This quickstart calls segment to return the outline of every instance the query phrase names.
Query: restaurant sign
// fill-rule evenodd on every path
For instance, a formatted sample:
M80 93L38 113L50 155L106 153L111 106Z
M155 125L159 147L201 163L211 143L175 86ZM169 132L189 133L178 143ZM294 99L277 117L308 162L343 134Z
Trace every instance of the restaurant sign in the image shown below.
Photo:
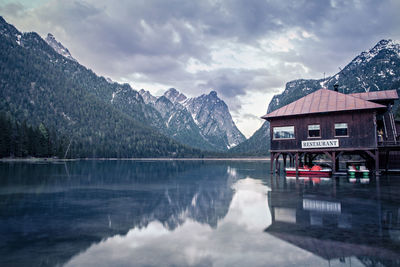
M324 148L335 147L339 147L339 140L337 139L332 139L328 140L318 140L306 141L302 141L302 147L303 149L308 148Z

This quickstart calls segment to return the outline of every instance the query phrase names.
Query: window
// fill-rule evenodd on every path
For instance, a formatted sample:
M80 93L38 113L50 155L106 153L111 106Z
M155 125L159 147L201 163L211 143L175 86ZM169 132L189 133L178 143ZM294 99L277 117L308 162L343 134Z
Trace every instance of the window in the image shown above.
M294 126L286 126L282 127L274 127L273 130L273 139L293 139L295 138L294 131Z
M335 136L348 136L348 124L346 123L335 123Z
M320 126L319 124L317 125L308 125L308 137L320 137Z

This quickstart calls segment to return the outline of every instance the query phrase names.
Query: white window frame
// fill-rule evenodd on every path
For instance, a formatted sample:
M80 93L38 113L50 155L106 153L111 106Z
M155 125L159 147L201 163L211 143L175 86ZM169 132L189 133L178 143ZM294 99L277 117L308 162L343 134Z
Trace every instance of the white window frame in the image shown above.
M320 124L311 124L307 126L307 137L311 139L316 138L321 138L321 129ZM310 128L310 126L318 126L319 134L319 136L315 136L311 137L309 134ZM310 129L313 130L317 130L315 129Z
M274 140L291 140L295 139L295 126L291 125L289 126L279 126L273 127L273 133L272 131L273 139ZM282 129L284 128L293 128L293 137L287 138L276 138L275 135L275 129Z
M333 136L338 137L349 137L349 130L348 123L342 122L340 123L335 123L334 126L335 135ZM343 129L345 128L338 126L340 125L344 125L344 124L346 125L347 135L336 135L336 129Z

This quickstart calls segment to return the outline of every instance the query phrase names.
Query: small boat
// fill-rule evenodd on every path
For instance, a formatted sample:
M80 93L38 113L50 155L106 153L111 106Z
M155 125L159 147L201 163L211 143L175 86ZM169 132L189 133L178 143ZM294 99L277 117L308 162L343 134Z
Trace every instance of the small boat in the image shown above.
M348 173L351 178L355 178L357 176L361 176L368 179L370 171L364 166L358 166L350 165L348 168Z
M332 169L327 167L322 167L318 165L314 165L313 167L309 168L309 167L305 165L306 166L300 167L298 169L298 176L315 177L330 177L332 174ZM286 169L285 167L286 174L287 176L291 176L296 175L296 168L292 167L287 167Z

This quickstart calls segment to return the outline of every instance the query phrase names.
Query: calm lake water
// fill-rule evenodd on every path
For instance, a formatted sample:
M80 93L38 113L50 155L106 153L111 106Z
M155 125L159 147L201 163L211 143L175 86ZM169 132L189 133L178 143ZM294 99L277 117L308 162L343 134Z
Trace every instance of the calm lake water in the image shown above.
M0 266L247 266L400 266L400 176L382 176L379 180L351 181L346 177L312 180L286 178L282 175L273 177L269 173L269 162L211 161L79 161L63 163L0 163Z

